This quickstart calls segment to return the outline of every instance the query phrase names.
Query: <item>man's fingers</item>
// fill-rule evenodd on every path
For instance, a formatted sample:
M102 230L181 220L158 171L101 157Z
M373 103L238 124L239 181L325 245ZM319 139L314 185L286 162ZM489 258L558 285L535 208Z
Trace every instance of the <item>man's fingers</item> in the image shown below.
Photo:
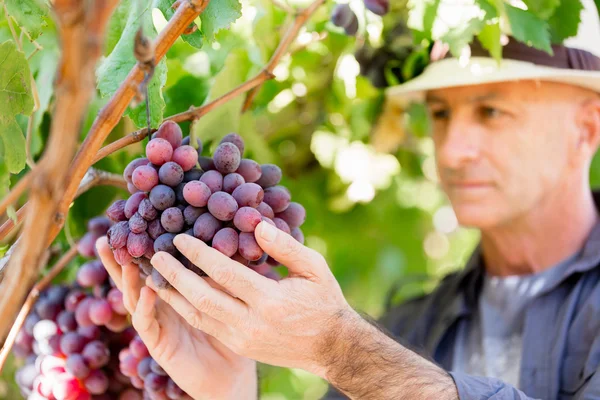
M260 301L266 295L276 290L276 286L273 281L255 273L255 272L239 263L234 261L217 250L207 245L199 239L189 235L182 234L175 237L174 243L180 252L185 256L195 265L202 270L217 283L237 297L247 302Z
M199 311L212 317L230 326L235 326L239 324L242 318L246 318L248 310L246 305L241 301L225 293L210 286L205 280L186 268L177 260L172 256L165 252L158 252L153 257L151 262L155 269L186 299Z
M139 267L131 262L122 267L122 288L124 304L127 310L131 313L135 310L140 296L140 291L144 284L140 276Z
M105 236L99 238L96 242L96 247L101 261L109 274L115 283L118 289L122 291L122 271L121 267L115 260L112 251L109 246L107 237Z
M305 246L300 243L290 235L278 229L267 222L263 221L257 226L255 233L255 237L260 247L267 253L276 260L287 267L292 275L299 275L310 279L312 277L320 277L328 268L326 261L321 254Z
M225 333L229 331L229 327L217 320L199 311L185 298L174 290L161 290L157 289L150 276L147 280L147 285L151 288L156 291L156 294L186 321L189 325L210 335L216 338L222 337Z
M132 315L132 324L142 340L151 352L157 347L160 339L160 327L156 317L156 294L149 288L143 287L140 292L139 300L135 309Z

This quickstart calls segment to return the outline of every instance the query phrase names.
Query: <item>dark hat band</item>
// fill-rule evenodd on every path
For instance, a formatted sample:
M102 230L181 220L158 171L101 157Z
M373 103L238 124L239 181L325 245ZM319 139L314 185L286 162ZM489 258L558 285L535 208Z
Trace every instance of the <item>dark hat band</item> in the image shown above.
M600 71L600 58L588 51L569 47L561 45L552 45L553 53L555 54L551 55L544 51L536 49L516 40L510 38L508 44L502 47L502 58L528 62L543 66L565 69L589 71ZM490 53L485 49L476 38L470 45L471 57L491 57ZM448 52L441 58L452 58L451 54Z

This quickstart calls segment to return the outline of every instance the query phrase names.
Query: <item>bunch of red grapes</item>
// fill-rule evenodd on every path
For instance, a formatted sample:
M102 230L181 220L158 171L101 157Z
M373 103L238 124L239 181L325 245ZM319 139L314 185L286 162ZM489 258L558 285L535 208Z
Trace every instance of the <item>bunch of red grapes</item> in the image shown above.
M190 137L183 138L182 130L176 123L168 121L162 124L146 146L146 157L134 160L125 168L124 175L132 195L126 200L118 200L108 208L107 214L115 223L108 232L108 241L117 262L122 265L131 261L138 264L144 275L151 275L155 284L160 288L169 287L168 283L152 266L149 261L156 252L162 251L172 254L187 268L202 275L201 271L182 255L172 243L176 235L182 233L191 235L203 241L227 256L273 279L278 279L279 275L271 268L279 264L262 250L255 239L254 230L261 221L266 221L304 243L304 237L300 227L304 222L306 215L304 206L292 201L290 191L279 184L282 177L282 170L274 164L260 164L253 160L243 157L245 144L241 137L233 133L223 137L211 158L201 156L202 144L198 139L195 147L190 145Z
M350 36L356 35L359 25L357 16L347 3L341 3L336 5L332 13L331 20L333 24L344 29L345 33ZM364 0L365 8L374 14L382 16L388 13L390 6L389 0Z
M16 372L16 380L24 397L31 400L98 400L187 399L186 394L173 383L169 383L170 391L153 390L154 386L131 379L127 367L127 356L131 348L140 348L140 339L130 324L123 301L123 295L109 276L101 261L95 258L82 264L77 273L75 283L68 285L52 285L40 294L15 341L13 352L17 357L25 360L25 364ZM106 217L97 217L88 221L88 231L79 243L78 250L82 257L96 257L95 242L99 237L106 235L112 224ZM163 379L170 381L161 368ZM148 350L144 347L144 356L149 357Z

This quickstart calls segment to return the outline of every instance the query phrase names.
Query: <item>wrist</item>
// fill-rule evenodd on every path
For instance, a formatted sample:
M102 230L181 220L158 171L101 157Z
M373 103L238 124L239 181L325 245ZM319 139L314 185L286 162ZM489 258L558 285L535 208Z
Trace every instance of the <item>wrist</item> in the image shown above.
M230 387L228 392L223 395L223 400L258 400L258 393L257 363L254 360L246 359L241 367L232 377L234 379L234 383Z

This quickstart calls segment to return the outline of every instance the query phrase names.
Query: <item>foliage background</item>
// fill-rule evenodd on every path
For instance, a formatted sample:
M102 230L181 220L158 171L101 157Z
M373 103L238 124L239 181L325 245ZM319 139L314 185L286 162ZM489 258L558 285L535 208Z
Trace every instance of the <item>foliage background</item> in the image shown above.
M195 129L209 153L223 135L238 131L247 141L247 157L280 165L294 199L306 206L308 217L304 229L308 245L324 254L352 306L377 318L383 313L391 290L394 303L432 288L442 276L461 267L479 238L476 232L458 226L451 209L437 186L427 115L418 104L406 110L383 102L381 86L401 82L421 72L433 39L444 39L456 53L476 35L492 50L506 25L531 44L543 49L576 31L580 0L530 0L523 2L527 11L499 0L475 0L486 13L475 17L459 10L465 1L392 1L392 11L382 19L366 11L361 0L349 0L362 26L357 37L349 37L328 21L335 3L327 2L306 25L292 49L275 70L276 79L265 83L249 113L240 114L243 95L193 124L183 123L184 132ZM162 118L202 104L230 90L261 71L293 18L268 0L213 0L213 6L197 21L201 30L178 40L158 67L150 87L152 125L157 126ZM38 159L47 140L53 100L52 82L59 54L56 32L47 7L33 0L3 0L0 12L0 43L14 43L7 14L24 48L20 56L10 60L12 71L25 81L32 73L39 96L39 108L32 116L31 158ZM98 90L81 131L83 139L97 113L134 64L132 53L133 36L140 23L150 36L155 36L172 14L171 0L154 0L143 7L141 1L123 0L111 21L104 59L98 68ZM16 111L0 108L0 196L28 171L22 149L32 105ZM317 399L326 392L326 383L302 371L261 366L261 399ZM128 195L114 188L98 187L81 196L71 207L65 228L55 243L63 250L84 233L87 220L102 213L114 199ZM99 169L120 173L129 161L141 155L147 140L113 154L95 165ZM112 141L146 124L143 107L130 108L107 141ZM0 399L19 399L12 376L15 365L10 362L0 378ZM75 260L59 279L71 279L81 260ZM593 162L592 184L600 183L600 162ZM454 29L439 30L440 23L458 17ZM309 4L308 0L290 0L286 3L296 8ZM0 256L16 237L12 236L0 244ZM0 82L7 79L7 65L0 64ZM571 19L558 25L555 15L560 12ZM44 50L35 51L34 39ZM13 118L21 129L14 129Z

